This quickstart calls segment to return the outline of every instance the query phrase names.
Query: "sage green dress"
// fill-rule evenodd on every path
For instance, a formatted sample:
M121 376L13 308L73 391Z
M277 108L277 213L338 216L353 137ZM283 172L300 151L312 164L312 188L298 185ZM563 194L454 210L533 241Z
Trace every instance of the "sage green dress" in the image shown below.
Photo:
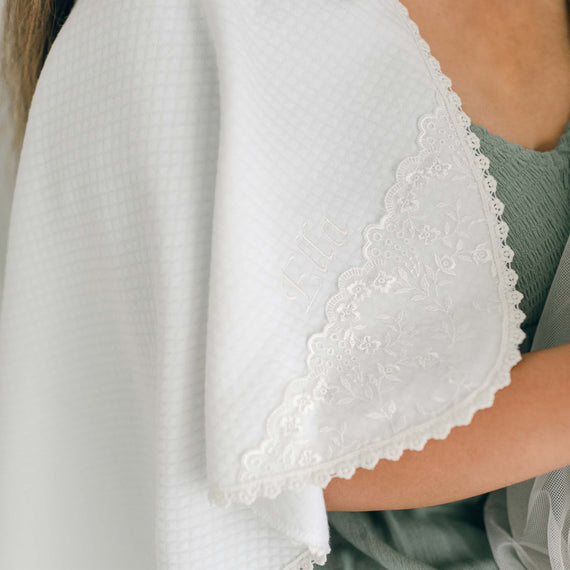
M551 283L570 232L570 122L554 150L543 152L527 149L489 133L484 127L472 124L471 128L481 140L481 150L490 160L490 173L497 179L497 195L505 205L503 216L509 227L507 242L515 253L511 267L520 275L516 287L525 295L519 307L528 315L522 325L527 336L520 346L521 353L528 352ZM330 570L498 570L484 530L483 509L488 492L464 500L428 507L399 510L360 512L328 512L332 550L324 567Z

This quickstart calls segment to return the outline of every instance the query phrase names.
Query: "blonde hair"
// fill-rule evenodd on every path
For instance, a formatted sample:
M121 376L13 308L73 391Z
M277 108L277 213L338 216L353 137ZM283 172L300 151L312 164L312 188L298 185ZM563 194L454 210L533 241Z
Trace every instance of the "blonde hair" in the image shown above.
M2 22L0 53L0 69L7 91L14 128L13 146L17 153L20 148L34 91L41 71L52 44L74 5L75 0L5 0Z

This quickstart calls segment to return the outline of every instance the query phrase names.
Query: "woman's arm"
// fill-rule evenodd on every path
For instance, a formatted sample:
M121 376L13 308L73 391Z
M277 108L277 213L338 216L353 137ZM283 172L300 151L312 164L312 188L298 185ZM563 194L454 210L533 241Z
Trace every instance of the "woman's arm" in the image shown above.
M359 468L351 479L334 478L324 490L325 503L328 511L351 511L401 509L436 505L466 498L513 484L562 467L570 463L570 344L522 354L522 359L511 371L511 383L496 393L493 406L476 412L470 424L453 428L445 440L431 439L421 451L406 450L397 462L382 458L373 470Z

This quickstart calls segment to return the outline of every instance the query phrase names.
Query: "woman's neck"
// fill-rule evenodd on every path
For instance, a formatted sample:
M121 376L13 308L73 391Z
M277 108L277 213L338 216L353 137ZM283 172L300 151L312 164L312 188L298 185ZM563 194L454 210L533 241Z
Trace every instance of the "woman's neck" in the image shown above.
M434 55L441 64L442 70L452 81L454 90L461 98L464 110L474 123L484 126L492 133L524 147L544 151L555 148L570 119L570 23L568 2L564 0L461 0L402 0Z

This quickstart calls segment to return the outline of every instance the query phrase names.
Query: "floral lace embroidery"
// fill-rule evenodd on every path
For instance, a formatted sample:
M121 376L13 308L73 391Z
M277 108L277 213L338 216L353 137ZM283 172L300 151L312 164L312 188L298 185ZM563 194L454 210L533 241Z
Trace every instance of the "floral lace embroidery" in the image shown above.
M476 185L470 176L469 166L457 149L458 142L444 108L420 119L419 154L403 161L397 171L396 182L386 194L384 215L378 224L369 224L364 230L363 265L344 272L338 280L339 292L328 301L326 309L328 323L323 332L310 338L309 376L298 380L289 387L284 403L271 416L267 425L268 438L257 448L244 455L239 478L247 480L318 465L348 454L374 439L390 440L398 433L444 411L470 393L477 386L470 384L465 368L472 369L476 336L472 333L474 312L500 313L498 298L491 289L477 301L473 299L467 313L463 307L468 280L457 281L457 275L476 276L486 264L490 275L491 249L482 208L475 209L465 195L476 194ZM422 393L422 405L408 405L410 392ZM488 277L479 287L496 282ZM470 271L468 265L481 266ZM346 419L351 414L349 431Z
M363 264L343 272L338 279L338 292L326 303L327 326L309 338L308 376L291 381L281 404L269 417L263 442L243 454L236 486L210 490L211 499L224 506L234 501L249 504L258 496L275 497L283 488L300 489L309 483L325 487L333 477L351 477L357 467L373 468L380 458L397 459L405 449L421 449L430 438L445 438L453 426L468 424L476 411L492 404L495 391L510 383L510 370L521 358L518 346L525 336L520 326L526 315L517 307L523 295L515 289L517 274L509 267L514 253L506 243L508 227L501 217L503 205L495 195L496 181L488 172L489 160L479 152L479 139L469 129L470 121L460 108L461 103L405 8L398 2L438 86L439 107L419 120L418 154L399 163L395 183L385 195L383 218L363 229ZM497 333L495 354L485 354L486 369L478 365L481 338Z

